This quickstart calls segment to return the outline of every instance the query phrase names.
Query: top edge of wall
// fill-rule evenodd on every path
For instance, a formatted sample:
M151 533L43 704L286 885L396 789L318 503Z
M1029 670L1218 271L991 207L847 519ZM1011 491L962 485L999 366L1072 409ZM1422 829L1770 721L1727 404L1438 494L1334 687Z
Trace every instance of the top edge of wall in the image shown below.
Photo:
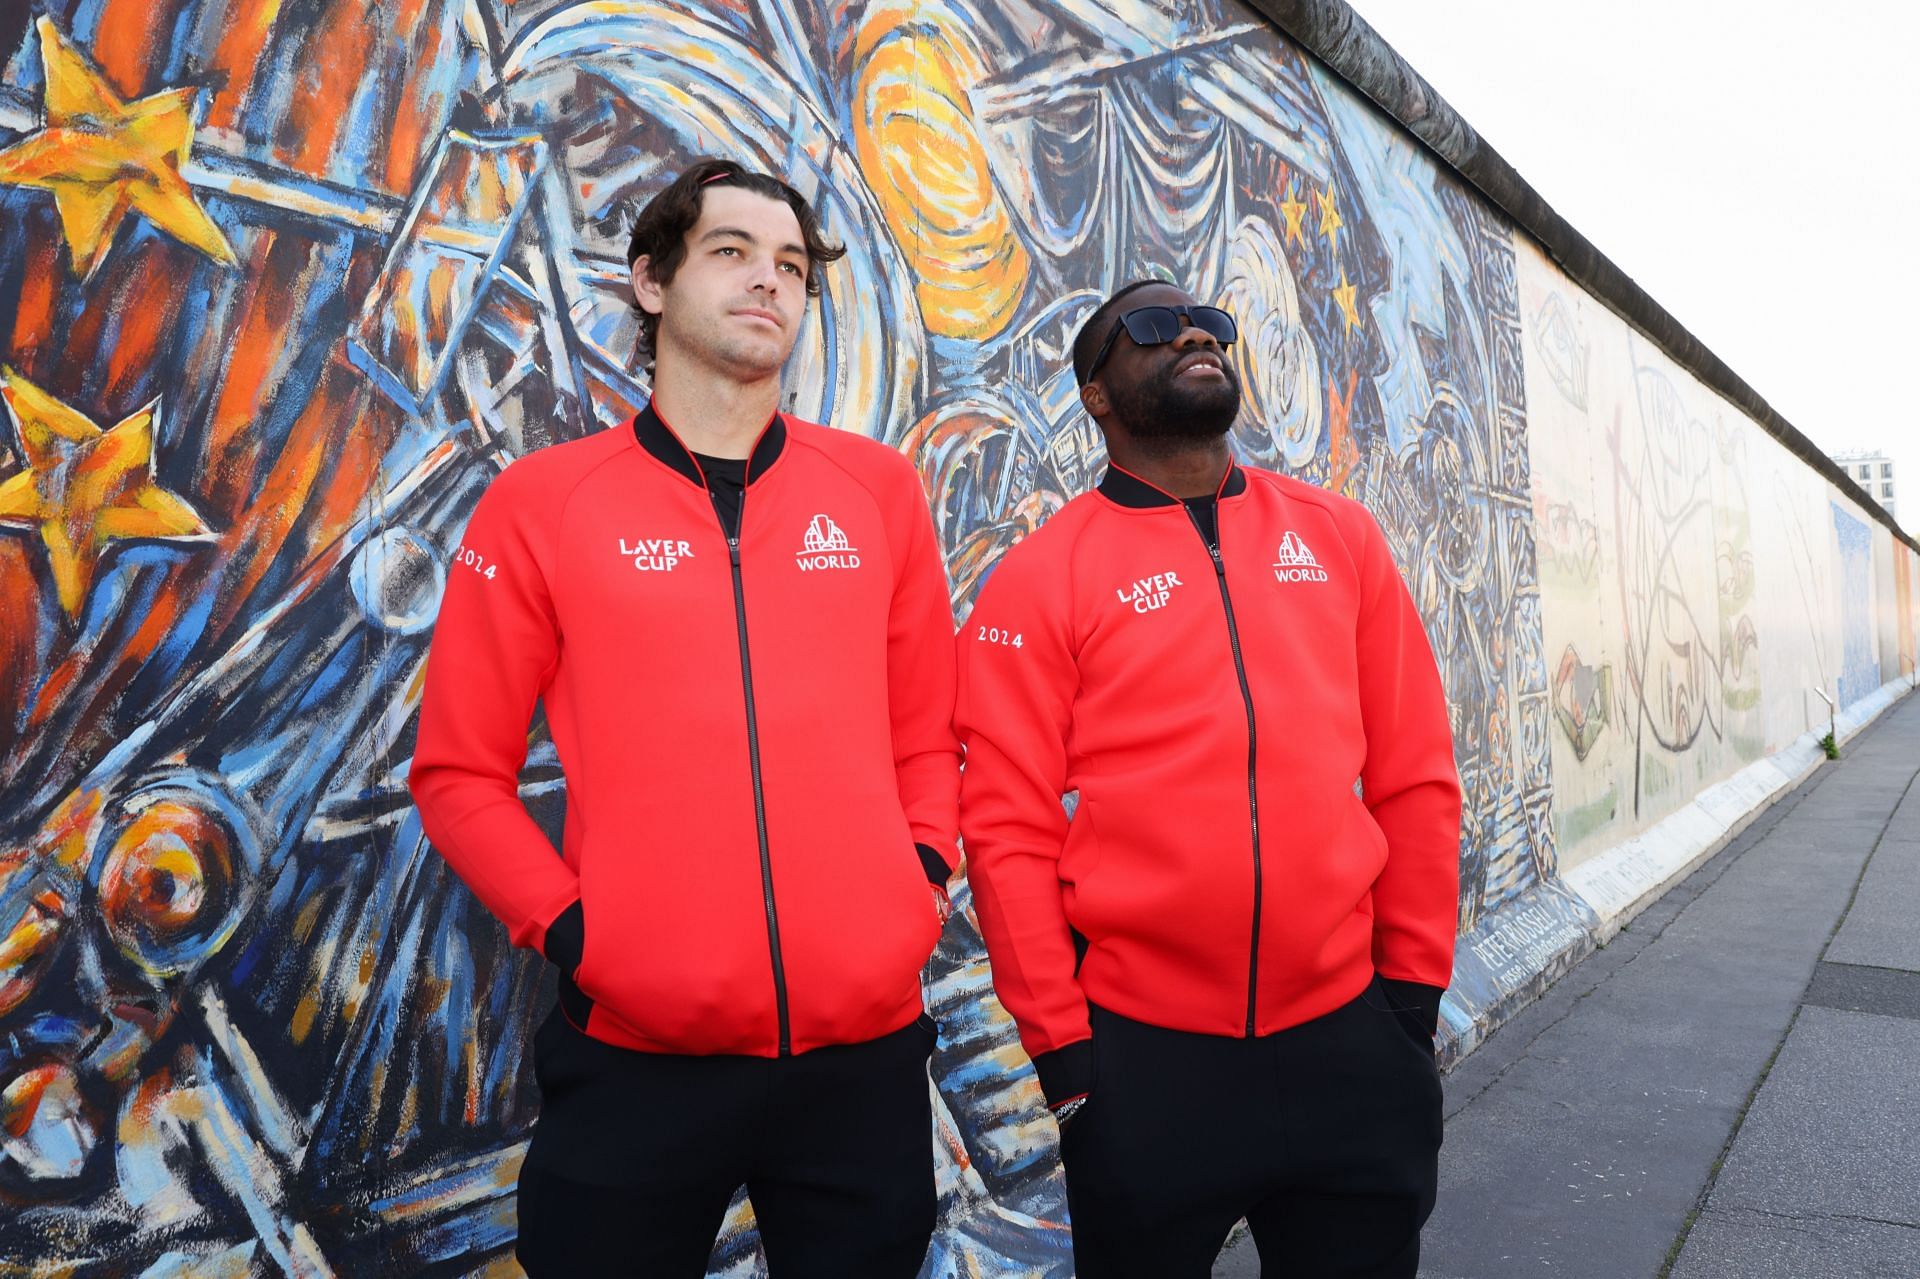
M1563 271L1675 361L1747 415L1885 527L1901 542L1920 554L1920 542L1906 532L1856 482L1581 233L1561 216L1344 0L1246 0L1254 8L1412 134L1444 163L1536 240Z

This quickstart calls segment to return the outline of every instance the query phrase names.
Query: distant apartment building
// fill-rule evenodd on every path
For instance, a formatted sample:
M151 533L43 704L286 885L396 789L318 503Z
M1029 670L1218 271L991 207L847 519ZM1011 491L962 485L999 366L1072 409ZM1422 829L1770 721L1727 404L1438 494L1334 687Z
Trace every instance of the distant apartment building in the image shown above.
M1882 453L1852 452L1833 455L1833 460L1894 518L1899 519L1895 501L1895 464L1891 458Z

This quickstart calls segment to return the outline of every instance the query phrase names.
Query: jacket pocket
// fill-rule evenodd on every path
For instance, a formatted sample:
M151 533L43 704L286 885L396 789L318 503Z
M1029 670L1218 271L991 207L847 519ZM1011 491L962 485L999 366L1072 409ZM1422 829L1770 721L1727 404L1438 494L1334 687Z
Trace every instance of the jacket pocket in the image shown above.
M1058 876L1067 892L1067 905L1070 921L1077 931L1086 932L1088 920L1096 917L1097 893L1092 889L1101 861L1102 847L1092 801L1083 793L1076 804L1058 866Z

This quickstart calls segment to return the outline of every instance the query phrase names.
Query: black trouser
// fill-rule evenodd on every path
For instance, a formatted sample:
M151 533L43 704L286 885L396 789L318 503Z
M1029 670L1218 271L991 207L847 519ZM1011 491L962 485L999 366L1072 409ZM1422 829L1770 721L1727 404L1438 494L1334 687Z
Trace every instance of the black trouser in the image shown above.
M926 1255L936 1213L928 1061L935 1035L928 1018L867 1043L822 1048L787 1058L673 1056L630 1052L587 1038L556 1015L536 1035L535 1060L544 1105L519 1182L517 1257L530 1279L643 1276L647 1279L700 1279L733 1192L745 1184L754 1209L771 1279L914 1279Z
M1095 1080L1089 1099L1067 1126L1063 1142L1077 1279L1205 1279L1228 1231L1244 1215L1252 1229L1266 1277L1415 1279L1421 1229L1434 1204L1442 1129L1440 1083L1430 1043L1421 1046L1393 1012L1376 982L1356 1000L1312 1022L1252 1040L1177 1032L1141 1023L1098 1008L1092 1010Z

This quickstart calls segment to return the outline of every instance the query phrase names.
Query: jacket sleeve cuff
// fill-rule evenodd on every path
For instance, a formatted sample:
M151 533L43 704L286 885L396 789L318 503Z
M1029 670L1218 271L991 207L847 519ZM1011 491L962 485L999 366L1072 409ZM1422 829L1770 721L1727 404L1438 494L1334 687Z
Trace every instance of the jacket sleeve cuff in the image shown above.
M915 844L928 881L935 886L944 888L947 884L952 872L944 858L931 846L924 844Z
M1074 1098L1090 1094L1094 1084L1094 1063L1092 1039L1084 1039L1033 1057L1033 1064L1048 1105L1054 1107Z
M543 953L569 980L573 977L582 962L584 949L584 914L581 902L576 900L547 926L543 946Z
M1436 1034L1443 989L1422 983L1382 976L1380 980L1396 1014L1411 1034L1417 1032L1430 1042Z

